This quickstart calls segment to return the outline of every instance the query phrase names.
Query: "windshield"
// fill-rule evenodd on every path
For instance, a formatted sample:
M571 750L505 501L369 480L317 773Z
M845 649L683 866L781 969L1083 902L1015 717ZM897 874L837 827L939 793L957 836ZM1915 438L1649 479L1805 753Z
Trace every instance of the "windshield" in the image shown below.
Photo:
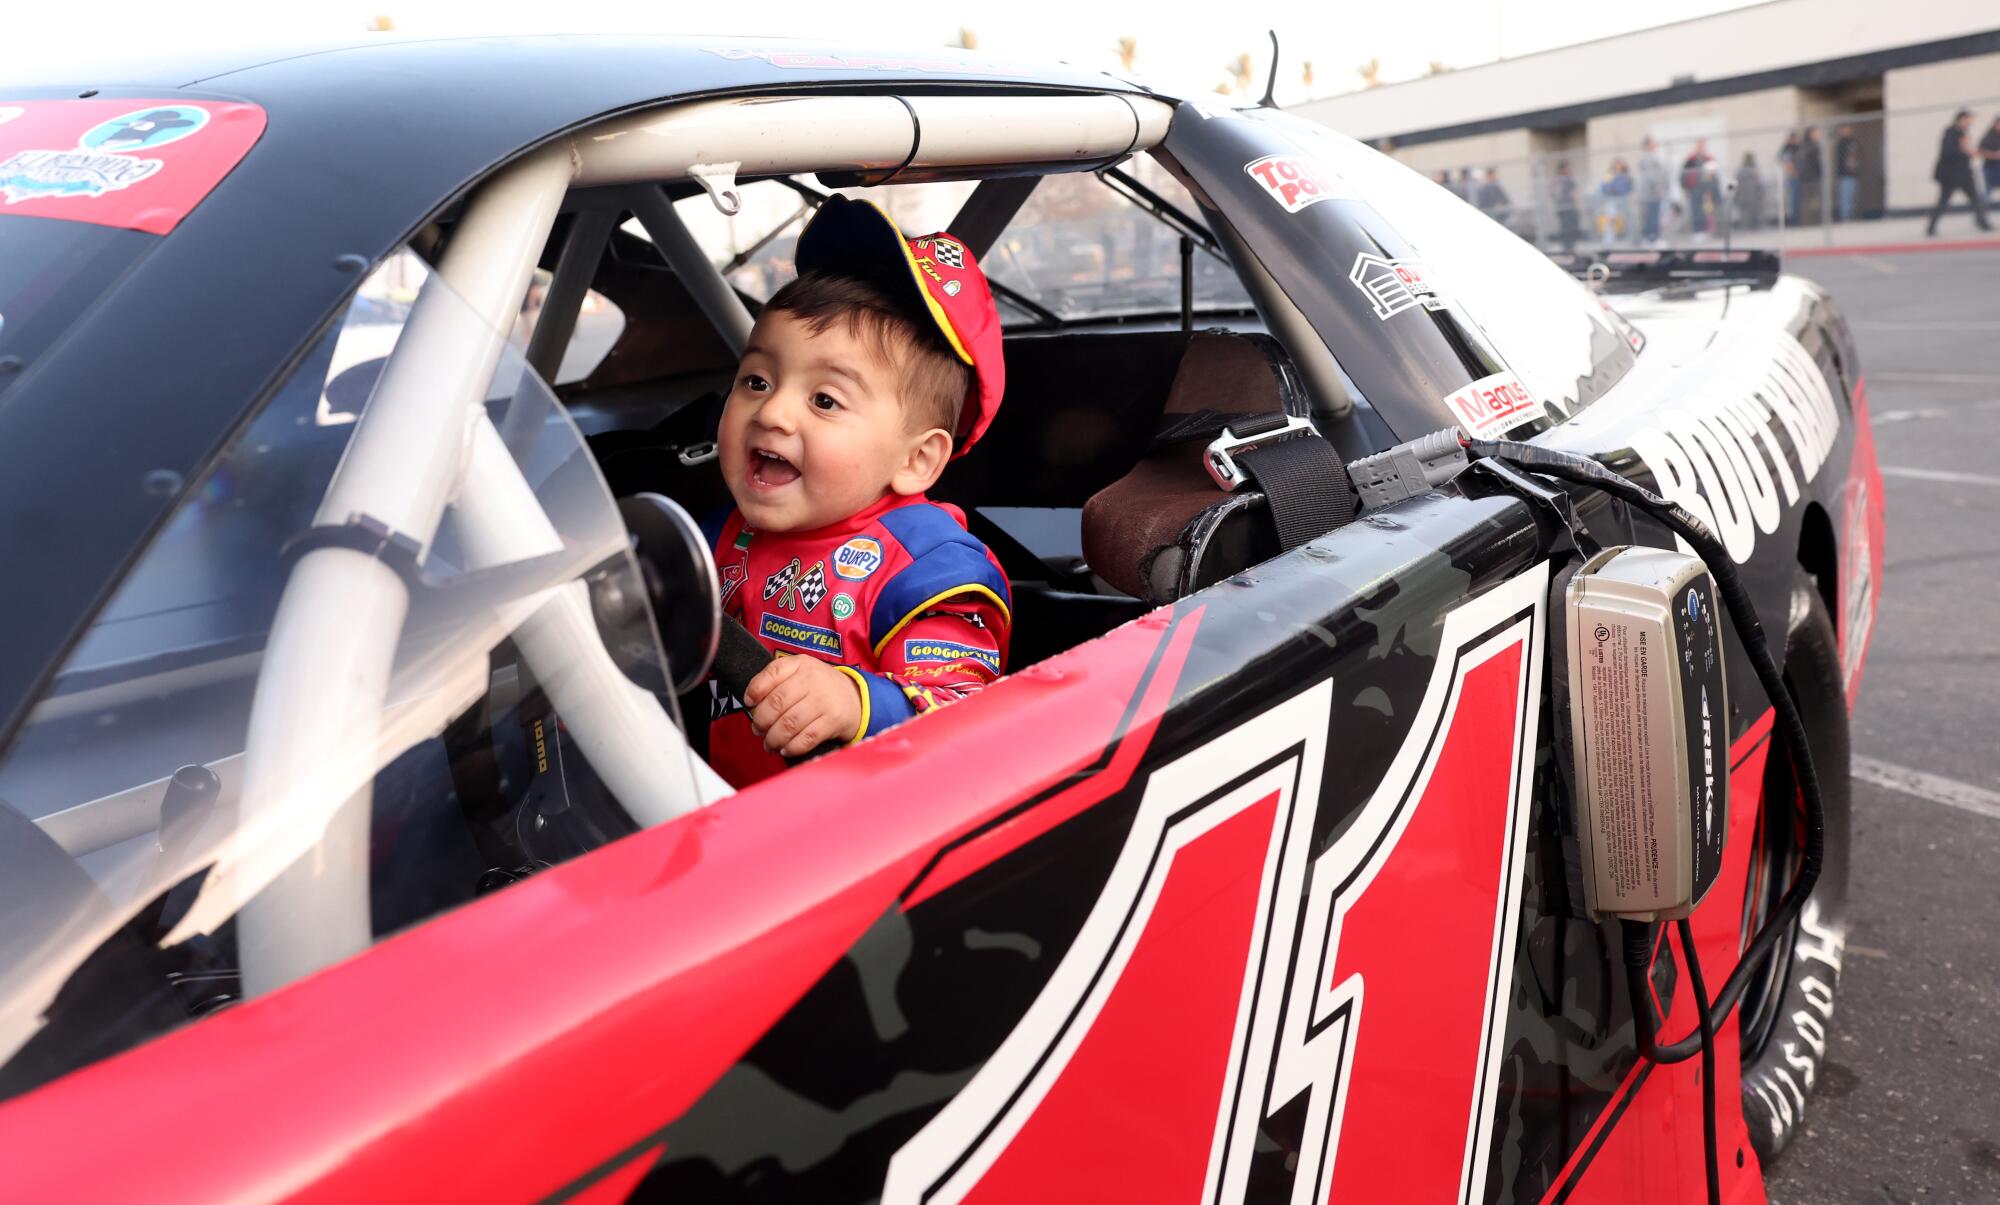
M1177 313L1181 303L1180 231L1095 173L1063 173L1043 177L981 263L995 287L1004 326L1015 327ZM795 274L792 251L822 189L766 180L741 188L742 209L732 217L720 215L704 194L677 202L677 212L735 287L762 301ZM840 190L841 195L875 201L911 236L947 228L976 185L969 182L942 182ZM1198 240L1192 253L1193 305L1197 312L1248 311L1253 305L1240 280L1220 254L1207 251ZM1118 169L1184 215L1199 212L1185 188L1151 158L1139 155ZM635 221L626 228L644 235Z
M1273 124L1345 179L1423 256L1425 270L1461 320L1474 323L1507 358L1509 369L1560 416L1566 416L1608 391L1631 368L1643 340L1624 320L1532 244L1508 232L1478 210L1394 159L1372 152L1327 127L1288 114L1259 111L1254 119Z
M1180 231L1141 208L1094 173L1054 175L1042 180L985 258L989 276L1066 321L1177 313L1180 307L1181 285ZM1239 278L1225 260L1196 243L1191 262L1195 311L1250 310L1252 303ZM1184 187L1150 158L1137 157L1119 169L1187 216L1199 211Z
M187 499L100 614L0 762L0 1097L330 964L393 932L690 806L697 799L696 771L679 736L666 667L622 520L578 432L539 377L416 257L402 252L370 276L351 306ZM370 444L390 415L454 406L444 494L428 525L383 526L368 480L404 487L420 476L427 451ZM462 378L499 344L489 386Z

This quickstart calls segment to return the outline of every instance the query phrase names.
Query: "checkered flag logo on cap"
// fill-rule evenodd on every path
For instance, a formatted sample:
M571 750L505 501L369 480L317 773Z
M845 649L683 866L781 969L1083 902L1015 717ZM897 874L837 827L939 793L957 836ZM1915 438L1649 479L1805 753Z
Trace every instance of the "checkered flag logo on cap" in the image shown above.
M963 249L959 244L939 237L933 243L933 255L938 262L957 270L963 270L965 266Z

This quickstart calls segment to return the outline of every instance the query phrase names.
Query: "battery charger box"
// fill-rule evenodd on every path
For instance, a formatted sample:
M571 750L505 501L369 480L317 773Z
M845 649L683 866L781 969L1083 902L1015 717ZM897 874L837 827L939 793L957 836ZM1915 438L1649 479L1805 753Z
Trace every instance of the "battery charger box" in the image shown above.
M1566 663L1555 674L1557 710L1567 710L1568 766L1577 862L1574 867L1588 915L1657 920L1687 916L1718 875L1727 823L1729 716L1714 584L1700 559L1672 550L1621 545L1592 556L1557 585L1566 638L1553 643Z

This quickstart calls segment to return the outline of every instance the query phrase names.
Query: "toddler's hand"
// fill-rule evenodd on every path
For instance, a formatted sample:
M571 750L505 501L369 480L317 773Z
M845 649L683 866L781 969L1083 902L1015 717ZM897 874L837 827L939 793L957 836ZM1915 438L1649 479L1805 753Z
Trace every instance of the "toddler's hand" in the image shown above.
M751 710L752 731L763 739L767 750L789 757L803 756L828 740L848 741L859 726L861 699L858 686L850 676L810 656L778 656L746 685L743 701Z

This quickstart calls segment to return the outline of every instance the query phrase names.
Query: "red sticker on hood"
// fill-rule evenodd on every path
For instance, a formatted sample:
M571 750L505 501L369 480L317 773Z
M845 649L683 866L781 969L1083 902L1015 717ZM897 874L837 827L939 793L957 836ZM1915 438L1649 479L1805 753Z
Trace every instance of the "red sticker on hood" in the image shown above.
M161 234L169 233L244 156L266 127L265 111L253 104L200 101L98 98L0 103L0 214L58 218Z

